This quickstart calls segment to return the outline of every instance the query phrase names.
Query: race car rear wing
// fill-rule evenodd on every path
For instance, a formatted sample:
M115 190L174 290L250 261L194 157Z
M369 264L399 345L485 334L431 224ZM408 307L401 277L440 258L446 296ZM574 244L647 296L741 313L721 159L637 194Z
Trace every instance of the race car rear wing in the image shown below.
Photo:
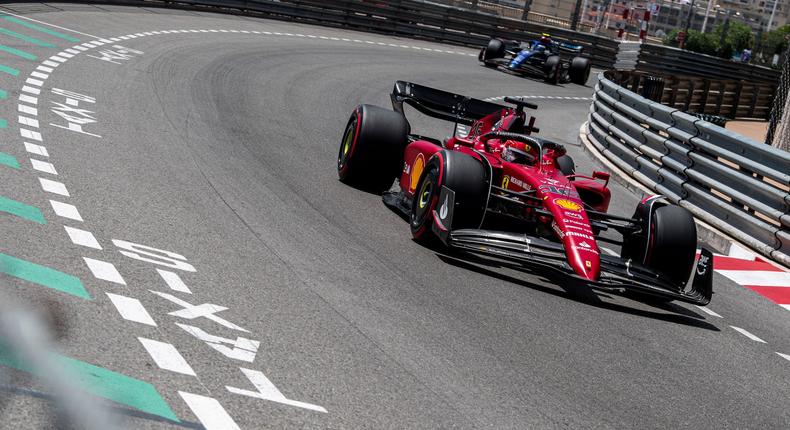
M466 125L470 125L489 114L508 108L505 106L461 95L404 81L396 81L391 96L392 105L394 110L403 114L403 104L405 103L413 107L423 114L436 118Z

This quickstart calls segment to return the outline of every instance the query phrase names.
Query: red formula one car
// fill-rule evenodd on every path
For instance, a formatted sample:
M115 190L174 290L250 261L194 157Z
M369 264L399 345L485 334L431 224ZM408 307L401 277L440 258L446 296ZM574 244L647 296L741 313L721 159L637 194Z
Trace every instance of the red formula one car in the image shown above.
M412 236L419 241L439 241L445 246L515 265L547 268L576 279L594 288L665 301L676 300L702 305L709 303L712 293L712 254L704 248L694 268L697 241L694 220L686 210L658 196L643 199L630 218L609 214L610 191L607 187L609 175L603 172L582 175L574 173L574 163L561 145L533 136L535 118L526 116L525 109L538 107L520 99L506 98L509 107L398 80L391 95L393 110L367 105L358 106L349 118L340 147L337 167L341 182L382 192L390 189L397 178L397 190L384 192L383 202L403 213L409 220ZM429 116L470 126L468 135L449 137L443 141L411 133L403 111L404 103ZM621 256L601 253L600 242L610 242L621 246Z

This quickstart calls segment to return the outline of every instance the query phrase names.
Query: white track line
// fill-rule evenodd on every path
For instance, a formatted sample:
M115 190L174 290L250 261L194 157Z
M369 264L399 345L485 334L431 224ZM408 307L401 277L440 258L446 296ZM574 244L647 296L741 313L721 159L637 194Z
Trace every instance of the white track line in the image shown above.
M171 344L141 337L138 337L138 339L156 364L162 369L191 376L196 376L195 372L175 347Z
M775 353L779 355L779 356L789 361L790 361L790 355L785 354L777 352Z
M82 222L83 220L77 209L74 205L53 200L49 200L54 212L58 215L58 216L73 220Z
M52 163L30 158L31 166L36 170L41 172L48 173L53 175L57 175L57 171Z
M18 18L23 19L30 21L39 23L44 25L78 34L88 36L94 38L101 39L101 37L82 32L64 27L42 21L34 19L20 15L15 14L4 10L2 13L6 15L10 15Z
M105 292L118 312L125 320L139 323L156 327L157 325L153 319L138 299Z
M95 249L101 250L102 248L98 242L95 237L91 232L76 228L68 226L64 226L65 229L70 239L74 244L90 248Z
M113 264L104 261L83 257L85 262L95 278L122 285L126 285L125 281Z
M216 399L181 391L178 393L203 425L206 430L240 430L239 426L236 424L232 418Z
M71 197L66 187L63 183L43 178L38 178L40 182L41 186L44 191L68 197Z
M695 306L697 307L704 312L709 315L720 318L724 318L722 316L710 309L706 307L700 306Z
M187 286L176 273L160 269L157 269L157 271L169 287L173 290L189 294L192 294L191 290Z
M40 145L27 142L24 142L24 145L27 152L38 155L46 157L49 157L48 151L45 147Z
M755 335L742 328L734 326L729 326L748 338L754 341L762 343L766 343L766 342Z

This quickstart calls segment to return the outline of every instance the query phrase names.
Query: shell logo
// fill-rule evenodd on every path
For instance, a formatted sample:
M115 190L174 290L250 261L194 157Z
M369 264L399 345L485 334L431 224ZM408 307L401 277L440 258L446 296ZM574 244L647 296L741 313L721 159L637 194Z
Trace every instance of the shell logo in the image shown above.
M415 159L411 169L409 191L412 192L416 189L421 175L423 171L425 166L425 162L423 154L419 153Z
M573 201L565 199L555 199L554 202L556 205L564 209L575 211L579 211L581 210L581 206L577 203Z

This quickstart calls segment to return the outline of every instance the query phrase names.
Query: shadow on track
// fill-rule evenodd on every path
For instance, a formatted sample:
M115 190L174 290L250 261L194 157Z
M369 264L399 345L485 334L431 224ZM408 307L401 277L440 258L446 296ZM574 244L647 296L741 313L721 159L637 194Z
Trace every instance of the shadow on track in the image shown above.
M567 278L568 282L552 282L564 278L553 273L549 275L545 270L517 267L505 264L499 264L495 261L465 253L461 254L442 252L434 249L439 259L446 263L487 276L542 292L599 308L662 321L690 326L713 331L720 331L717 327L705 321L704 317L690 310L671 303L656 304L644 303L675 314L668 314L633 308L614 303L601 301L601 298L613 298L605 293L591 288L571 278ZM505 268L540 276L544 279L560 287L563 291L558 290L534 283L494 270Z

